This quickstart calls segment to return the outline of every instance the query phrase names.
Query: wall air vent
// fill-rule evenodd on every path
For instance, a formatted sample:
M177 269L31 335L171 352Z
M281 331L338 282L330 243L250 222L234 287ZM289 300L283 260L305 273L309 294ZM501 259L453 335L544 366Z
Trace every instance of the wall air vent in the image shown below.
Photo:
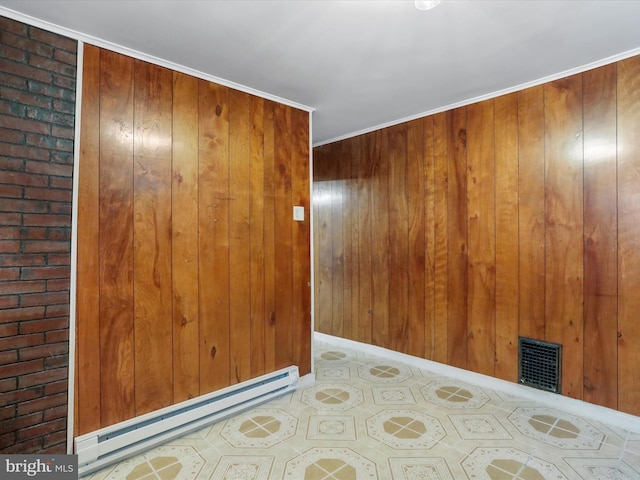
M561 359L562 345L523 337L519 337L519 364L518 379L519 383L543 390L549 391L555 393L561 393Z

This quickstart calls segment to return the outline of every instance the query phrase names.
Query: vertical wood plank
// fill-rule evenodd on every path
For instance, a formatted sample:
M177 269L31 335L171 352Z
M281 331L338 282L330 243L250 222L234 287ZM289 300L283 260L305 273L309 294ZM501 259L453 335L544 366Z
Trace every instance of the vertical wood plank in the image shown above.
M442 363L448 363L448 289L449 277L448 264L449 249L448 242L448 212L447 203L449 174L448 167L447 114L441 113L433 116L434 130L434 314L435 318L434 325L434 351L433 360Z
M291 145L291 109L277 103L274 112L275 133L275 220L274 224L275 238L275 289L277 293L275 301L276 313L276 368L286 367L292 363L292 326L293 290L292 277L293 273L292 244L292 171L291 158L292 152Z
M545 158L544 153L544 94L543 85L518 92L518 105L519 185L519 329L520 335L541 340L545 338L545 289L544 264L545 260L544 175Z
M375 131L369 136L368 161L371 166L371 256L372 302L371 336L374 345L386 347L391 347L391 333L389 323L389 259L390 251L389 238L390 234L389 225L389 175L388 150L388 130Z
M361 138L361 154L357 159L356 167L358 178L358 278L358 312L357 316L358 328L358 338L363 342L369 343L373 342L372 326L373 308L373 288L372 273L373 269L372 226L372 196L373 192L372 185L372 165L370 161L370 151L374 141L373 134L367 134Z
M276 368L276 321L275 244L275 144L275 122L274 115L276 103L270 101L264 101L264 113L264 260L265 304L265 369L273 372Z
M637 318L640 307L640 297L637 292L640 281L640 257L639 253L640 223L640 203L638 199L638 187L640 183L640 140L637 135L640 130L640 57L636 56L618 63L618 111L617 115L618 133L618 283L619 292L618 305L619 310L618 325L619 336L618 343L618 409L636 415L640 415L640 378L637 373L637 367L640 362L640 350L637 343L640 338L640 324Z
M584 135L584 349L584 401L612 408L617 408L618 379L617 374L617 229L617 201L616 126L616 65L612 64L583 73Z
M344 142L337 142L329 145L329 172L331 188L330 198L331 202L331 273L332 281L331 326L330 330L332 335L343 336L344 298L344 260L343 223L344 219L343 212L343 187L342 172L343 158L342 149Z
M425 357L425 341L427 337L425 331L428 326L425 309L425 216L425 205L427 201L425 194L425 165L424 128L422 118L408 123L407 128L407 166L406 173L408 220L408 257L409 261L408 276L408 312L407 327L405 335L405 350L408 354L421 357ZM429 344L432 336L428 334Z
M343 268L344 278L343 299L343 329L342 336L345 338L352 338L353 322L352 300L353 296L353 285L354 277L353 272L354 254L352 233L354 218L354 211L353 194L354 186L351 169L353 146L358 137L345 140L342 152L341 168L340 172L343 184L343 195L342 199L343 211L343 219L342 223L343 235Z
M407 123L388 128L388 160L381 157L381 162L388 162L389 201L388 205L389 217L388 243L389 247L388 278L388 318L389 340L388 346L394 350L406 353L408 345L408 336L414 332L409 332L409 271L408 266L410 265L408 235L409 231L408 212L407 169Z
M100 209L99 201L100 105L99 101L100 83L100 51L96 46L84 45L80 147L78 209L77 277L76 316L77 367L75 372L77 394L75 400L76 421L74 427L77 436L100 428L101 369L100 352L100 337L95 333L100 331L99 307L100 303L99 247Z
M265 330L267 319L265 312L265 254L264 250L265 232L264 212L265 208L264 167L264 99L252 96L251 101L250 163L250 226L250 286L251 296L250 305L251 311L250 356L251 362L250 369L252 378L266 373L265 362L266 355Z
M134 378L133 223L133 59L102 49L100 57L100 213L100 266L100 330L101 392L110 392L101 396L101 426L111 425L135 415Z
M293 321L292 331L293 341L292 352L293 364L298 365L301 376L311 372L311 301L310 296L311 276L309 260L310 256L310 214L309 144L309 113L296 109L291 109L292 145L292 199L293 205L302 206L304 211L304 221L295 221L292 227L293 289L293 302L292 313Z
M180 402L200 395L199 365L198 266L198 79L174 71L173 76L173 91L172 194L172 268L173 290L173 390L174 402Z
M436 271L436 245L435 241L436 223L435 198L436 194L435 179L435 141L434 116L430 116L423 119L423 155L422 155L424 178L424 244L425 248L424 259L425 284L424 299L425 308L424 345L425 349L424 358L434 360L435 351L436 303L435 299Z
M228 88L201 80L199 84L199 230L199 307L200 329L200 381L201 393L206 393L228 386L230 382L230 346L229 341L230 329L229 280L229 113Z
M251 103L249 94L231 89L229 93L229 261L229 282L230 364L231 383L238 383L249 379L251 367L251 345L247 345L247 339L251 339L251 282L250 259L250 230L250 142Z
M496 345L495 354L496 358L495 377L517 382L519 291L518 260L519 243L518 238L518 101L517 93L495 98L495 171L496 245L496 300L495 317Z
M467 157L468 278L468 292L467 313L469 335L467 357L467 367L473 371L493 376L495 371L495 233L495 131L494 104L493 99L467 106L467 130L468 134Z
M332 242L331 191L331 145L325 145L314 150L314 205L315 265L315 328L319 333L332 334L333 277L332 273L333 265Z
M468 276L467 269L468 261L466 192L467 188L466 178L467 162L467 108L459 108L447 112L448 174L447 207L448 229L448 285L447 289L448 313L447 329L448 351L448 364L465 369L467 365L467 324Z
M354 138L350 145L348 152L350 160L350 207L351 219L350 221L351 229L349 233L351 239L351 314L350 331L346 333L348 339L359 340L359 331L361 318L360 301L359 295L361 278L360 271L360 266L362 251L360 243L360 215L359 206L360 190L359 165L362 152L363 135Z
M173 78L170 70L137 60L134 64L134 231L134 264L135 408L136 416L170 405L173 399L172 357L166 353L172 351L171 256L171 178L172 92Z
M583 157L582 134L582 75L577 75L545 84L545 208L546 230L545 238L546 288L545 304L546 326L546 340L563 344L562 394L575 398L583 398L583 243Z

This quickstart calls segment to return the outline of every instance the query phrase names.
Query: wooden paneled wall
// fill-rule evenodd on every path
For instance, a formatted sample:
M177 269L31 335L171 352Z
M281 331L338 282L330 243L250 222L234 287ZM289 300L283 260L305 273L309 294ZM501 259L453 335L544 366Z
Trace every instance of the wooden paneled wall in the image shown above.
M550 83L323 146L314 149L315 325L318 331L384 347L516 382L518 335L563 344L562 394L633 414L640 415L640 378L635 371L640 360L640 135L640 58L636 57Z
M311 356L309 177L309 113L92 46L86 46L84 58L78 227L77 365L76 374L76 432L81 434L291 365L299 365L301 374L309 373ZM292 205L305 206L307 221L292 221Z

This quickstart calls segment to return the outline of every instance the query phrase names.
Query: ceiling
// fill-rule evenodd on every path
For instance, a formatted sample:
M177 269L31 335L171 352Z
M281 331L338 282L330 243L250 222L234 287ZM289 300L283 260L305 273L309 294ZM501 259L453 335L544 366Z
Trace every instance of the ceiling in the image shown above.
M129 0L0 0L1 6L78 33L77 38L93 37L314 109L313 118L313 143L319 144L439 110L583 69L590 65L639 53L640 43L640 1L449 0L429 11L417 11L413 1L277 1L259 0L209 1Z

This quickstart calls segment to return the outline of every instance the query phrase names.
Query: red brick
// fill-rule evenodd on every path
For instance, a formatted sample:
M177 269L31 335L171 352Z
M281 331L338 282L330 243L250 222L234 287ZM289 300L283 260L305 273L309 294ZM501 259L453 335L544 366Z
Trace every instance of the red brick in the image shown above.
M23 198L23 191L22 187L14 185L2 185L0 188L0 193L3 197L8 198Z
M44 265L46 260L43 255L33 254L27 255L0 255L0 266L29 266Z
M39 54L45 56L53 56L54 49L51 45L47 45L41 42L31 40L26 37L21 35L17 36L13 35L3 35L3 42L14 46L20 49Z
M48 317L61 316L68 316L70 311L69 304L68 303L60 305L47 305L45 308L45 317L50 318Z
M0 268L0 281L17 280L19 279L20 272L20 268ZM0 282L0 291L2 291L1 288L2 288L2 284Z
M9 227L4 228L0 228L0 239L6 240L15 239L29 240L40 239L46 239L47 235L46 229L42 228L31 228Z
M6 309L15 308L19 306L19 297L17 296L0 296L0 309ZM0 331L2 326L0 324Z
M11 309L0 310L0 323L10 323L44 318L45 310L43 306L34 307Z
M67 393L61 393L54 395L36 399L20 403L18 406L18 415L24 415L35 412L62 405L67 403Z
M10 349L17 348L21 348L31 346L40 345L44 343L45 337L41 332L37 334L25 335L21 335L4 338L0 338L0 351Z
M13 377L15 378L8 378L1 380L0 381L0 392L4 392L11 391L15 390L17 385L17 378ZM0 411L2 410L1 408Z
M0 420L5 420L9 418L14 418L15 416L16 410L15 405L11 405L0 408Z
M18 323L12 323L10 324L0 324L0 337L3 337L14 336L18 334Z
M19 159L13 158L0 156L0 176L8 171L22 171L24 168L24 159ZM6 182L9 183L14 183L12 182Z
M9 445L11 445L15 444L16 440L16 433L17 432L14 431L0 435L0 446ZM2 450L0 450L1 454Z
M23 348L19 350L19 355L20 361L25 361L34 359L60 355L68 353L68 341L67 343L49 344L39 345L39 346Z
M53 73L58 73L66 76L73 77L76 71L75 67L57 60L44 57L37 55L29 55L29 65L46 70Z
M0 88L0 93L5 100L46 109L52 109L52 99L45 96L35 94L16 89L3 87L5 88Z
M0 43L0 57L17 62L21 63L25 63L27 57L25 52L19 49L11 47L5 44Z
M73 173L73 167L69 165L56 164L44 162L30 161L25 162L25 171L29 173L33 173L38 174L59 176L64 177L71 177Z
M59 418L48 422L22 429L18 430L18 440L20 441L25 440L31 438L42 437L51 433L60 431L65 429L66 425L66 419L61 419Z
M51 135L55 137L64 139L73 140L75 136L75 131L73 128L57 126L55 124L52 128Z
M70 203L51 202L49 206L49 210L51 214L58 214L63 215L61 214L71 215L72 211L72 207Z
M49 370L53 370L62 367L68 367L69 361L68 355L59 355L61 356L49 357L45 358L44 361L45 365L45 369ZM67 373L67 368L62 369Z
M19 241L0 241L0 253L18 253L21 245Z
M39 133L46 134L50 133L51 125L48 123L33 119L26 119L8 115L0 114L0 127L8 128L25 132Z
M37 412L31 414L7 420L0 422L0 431L8 432L13 431L40 424L43 422L43 412Z
M19 281L15 282L7 282L2 284L3 294L16 294L33 293L44 292L46 288L46 283L43 281Z
M68 267L61 267L57 266L53 267L47 267L23 267L21 270L21 279L26 280L53 279L51 278L68 278L70 273Z
M23 64L16 62L0 58L0 70L2 71L9 72L15 75L47 83L51 82L52 77L52 73ZM3 36L3 42L6 42L8 36ZM20 46L15 44L11 46Z
M22 200L6 199L0 198L0 211L9 212L36 213L46 212L48 208L48 204L44 201Z
M51 453L58 453L62 454L66 453L65 447L67 438L66 427L65 429L50 434L45 436L43 445L45 448L39 452L40 454Z
M37 28L32 27L30 31L30 37L47 45L50 46L71 52L77 52L77 41L60 35Z
M70 227L71 222L71 218L67 215L32 214L25 214L24 216L23 225L28 226L45 226L50 227L59 226ZM43 191L46 189L41 189L25 188L25 194L28 192L38 192ZM68 195L70 192L62 190L51 190L54 192L63 192Z
M49 292L45 293L41 293L30 295L22 295L21 304L24 307L44 306L52 304L60 304L69 302L69 296L68 292Z
M0 143L0 155L27 159L31 160L46 161L50 159L50 153L48 149L26 145L4 144Z
M49 331L45 333L45 341L47 344L52 343L56 343L66 341L68 341L69 337L69 331L65 328L66 329L55 331Z
M34 438L24 442L16 443L0 449L0 454L33 454L42 452L43 438Z
M57 330L61 329L68 328L68 318L64 317L60 317L43 320L39 320L27 321L20 323L20 330L21 334L25 334L43 332L53 330Z
M0 352L0 365L9 364L10 364L14 363L18 361L18 357L17 352L16 350L6 350L8 351L4 351Z
M45 189L45 188L40 189L36 188L25 188L24 193L24 198L38 200L48 200L62 202L72 202L72 192L69 190ZM67 222L67 224L70 224L70 218Z
M42 370L44 366L44 361L41 359L34 360L25 362L21 362L0 366L0 378L6 378L11 377L37 372Z
M22 214L10 212L0 213L0 225L6 225L4 226L13 225L22 225Z
M34 399L41 398L44 391L43 386L37 386L37 387L20 390L16 390L4 393L0 397L0 406L4 406L8 405L22 402L26 401L30 401Z
M66 63L75 67L77 64L77 56L75 52L70 52L62 50L56 49L54 52L54 59Z
M25 140L25 134L19 131L4 128L0 128L0 137L3 142L12 143L23 143Z
M29 242L24 242L24 253L61 253L70 251L70 242L54 241L33 241Z
M9 18L0 16L0 30L12 33L16 35L26 37L27 35L27 25Z
M48 177L43 175L25 174L27 173L18 172L0 171L0 183L15 184L15 185L48 187Z
M66 240L71 241L71 231L70 227L50 227L47 232L47 238L51 240Z
M47 292L62 292L60 291L69 292L70 281L69 279L57 279L53 280L47 280ZM68 302L68 297L64 302L64 303ZM62 303L60 302L54 302L57 303Z
M18 377L18 388L25 388L52 382L67 378L68 368L57 368L34 373L26 375L22 375Z
M69 266L70 264L70 255L68 254L51 254L47 255L47 265L64 265Z
M66 177L50 177L50 187L53 188L72 190L73 186L73 179Z
M49 383L44 385L45 389L44 395L49 396L54 394L68 391L68 381L66 378L65 380L56 382Z

